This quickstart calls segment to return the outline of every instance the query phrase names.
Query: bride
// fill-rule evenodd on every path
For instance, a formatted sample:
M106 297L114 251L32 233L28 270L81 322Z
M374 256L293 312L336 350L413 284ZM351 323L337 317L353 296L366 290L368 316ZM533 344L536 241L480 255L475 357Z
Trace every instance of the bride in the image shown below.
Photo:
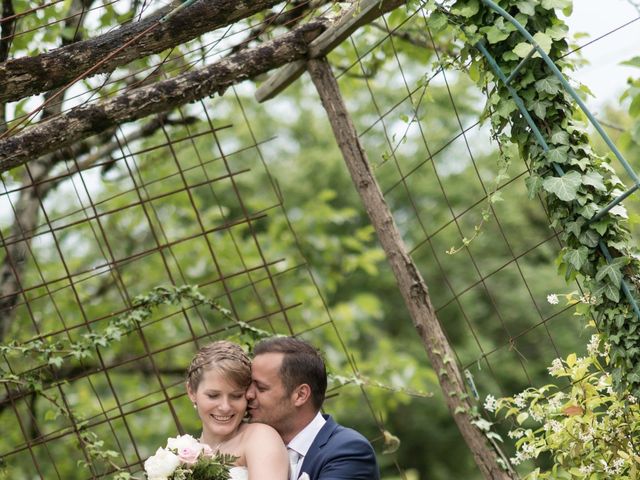
M188 395L197 411L202 423L202 435L199 442L209 445L213 451L236 456L236 465L230 469L231 480L288 480L288 456L280 435L271 427L264 424L243 422L247 406L245 393L251 382L251 362L240 346L228 341L216 341L201 348L194 357L188 370L186 383Z

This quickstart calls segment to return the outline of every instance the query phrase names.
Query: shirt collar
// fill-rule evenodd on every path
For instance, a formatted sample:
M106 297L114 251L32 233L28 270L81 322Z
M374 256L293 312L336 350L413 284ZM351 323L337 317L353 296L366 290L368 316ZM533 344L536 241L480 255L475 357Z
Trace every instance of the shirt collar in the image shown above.
M318 433L326 422L325 418L318 412L311 422L302 430L288 443L287 447L292 449L299 453L303 457L306 455Z

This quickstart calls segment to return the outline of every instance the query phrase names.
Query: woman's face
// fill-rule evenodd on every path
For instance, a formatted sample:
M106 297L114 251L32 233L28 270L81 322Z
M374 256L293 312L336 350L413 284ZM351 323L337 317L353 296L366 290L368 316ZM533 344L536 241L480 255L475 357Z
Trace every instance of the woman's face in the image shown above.
M202 378L195 393L189 387L188 391L191 401L196 404L198 413L203 425L203 442L221 442L234 435L243 419L247 406L245 395L246 389L237 386L217 370L208 370L203 372ZM218 445L210 444L214 450Z

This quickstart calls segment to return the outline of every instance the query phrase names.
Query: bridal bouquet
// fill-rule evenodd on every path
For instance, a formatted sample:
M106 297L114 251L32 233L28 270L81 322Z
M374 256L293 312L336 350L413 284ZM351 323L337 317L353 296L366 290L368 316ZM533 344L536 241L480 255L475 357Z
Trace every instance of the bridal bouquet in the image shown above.
M230 479L229 468L235 459L232 455L214 453L208 445L200 443L190 435L183 435L173 438L168 438L166 448L158 448L155 454L145 461L144 467L148 480L226 480Z

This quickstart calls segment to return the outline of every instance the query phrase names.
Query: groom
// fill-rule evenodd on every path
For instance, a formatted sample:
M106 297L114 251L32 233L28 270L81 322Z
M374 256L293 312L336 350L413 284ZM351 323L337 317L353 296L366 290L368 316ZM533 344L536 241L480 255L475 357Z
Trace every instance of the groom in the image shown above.
M278 337L265 340L255 345L252 366L252 383L246 393L251 421L265 423L275 428L280 434L288 449L291 467L290 479L331 480L379 480L379 474L374 450L365 437L353 430L339 425L329 416L320 414L327 386L327 375L323 359L314 347L302 340L290 337Z

